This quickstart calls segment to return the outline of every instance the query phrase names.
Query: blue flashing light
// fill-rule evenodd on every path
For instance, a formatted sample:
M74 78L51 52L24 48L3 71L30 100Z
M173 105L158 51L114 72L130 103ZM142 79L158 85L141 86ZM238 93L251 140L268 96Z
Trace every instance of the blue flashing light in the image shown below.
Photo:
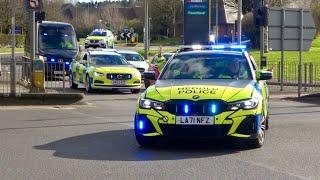
M215 114L217 112L217 108L216 104L212 104L210 109L212 114Z
M64 63L67 65L68 65L71 63L69 62Z
M45 33L42 35L46 36L49 34Z
M188 105L184 105L184 113L187 114L189 113L189 106Z
M246 49L247 48L246 45L231 45L230 48L233 49Z
M225 49L225 46L223 45L212 45L211 48L214 49Z
M63 36L68 37L68 34L66 34Z
M141 119L138 123L138 128L141 130L145 129L144 128L144 123Z
M55 59L53 58L51 58L51 62L55 62Z

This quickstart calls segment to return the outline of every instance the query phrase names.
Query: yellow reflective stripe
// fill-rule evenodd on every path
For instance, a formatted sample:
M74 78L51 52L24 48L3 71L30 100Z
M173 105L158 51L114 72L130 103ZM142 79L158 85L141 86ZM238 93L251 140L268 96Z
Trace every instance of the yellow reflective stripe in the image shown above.
M248 138L251 136L249 135L241 134L233 133L235 134L230 134L230 136L242 138Z
M231 120L225 120L224 119L223 124L233 124L233 121Z
M229 116L229 118L234 118L242 116L255 115L257 111L256 109L249 110L245 110L241 109L237 111L236 112Z
M147 117L151 122L158 133L162 135L163 134L159 125L157 121L158 121L159 117L158 117L147 115Z
M157 133L147 133L145 134L142 135L144 136L150 137L155 136L159 136L161 134Z
M233 118L233 123L228 133L228 135L234 134L236 130L241 123L246 117L244 116L245 117L241 117Z
M233 111L226 111L228 112L224 112L215 116L215 124L226 124L224 122L227 117L230 116L231 113L232 115Z

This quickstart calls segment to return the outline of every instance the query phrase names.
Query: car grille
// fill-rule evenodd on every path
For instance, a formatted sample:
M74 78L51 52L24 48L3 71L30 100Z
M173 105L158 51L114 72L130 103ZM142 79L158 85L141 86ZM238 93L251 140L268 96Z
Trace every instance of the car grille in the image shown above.
M114 80L128 80L132 78L132 75L130 74L118 74L114 73L112 74L107 74L107 79Z
M172 100L165 103L168 112L172 113L170 114L181 115L186 115L184 111L184 106L187 105L189 106L189 110L188 115L192 115L203 116L213 115L213 114L211 111L211 105L214 104L216 105L216 111L214 114L219 114L222 112L226 111L226 110L228 106L226 102L219 100L204 100L196 101L178 100Z
M99 40L90 40L90 43L99 43Z
M195 138L220 138L227 137L227 135L231 127L231 125L210 125L206 126L200 125L175 125L159 124L164 136L176 138L181 138L185 139L186 138L190 139Z

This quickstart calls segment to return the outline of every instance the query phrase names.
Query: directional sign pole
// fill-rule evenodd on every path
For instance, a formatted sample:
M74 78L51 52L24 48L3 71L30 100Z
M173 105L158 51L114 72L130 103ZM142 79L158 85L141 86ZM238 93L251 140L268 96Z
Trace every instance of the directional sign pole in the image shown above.
M302 81L302 56L303 46L304 30L304 19L303 21L304 17L303 16L304 12L302 8L300 11L300 39L299 54L299 58L298 75L298 95L299 99L301 97Z
M16 5L16 0L12 0L12 31L11 29L12 37L12 54L11 71L10 69L11 77L11 86L10 90L11 96L16 96L16 67L15 50L16 41L15 30L16 25L15 23Z
M285 32L284 34L285 30L285 10L286 9L282 8L281 13L281 62L280 62L281 64L280 69L281 67L280 72L280 91L283 91L284 79L284 40Z

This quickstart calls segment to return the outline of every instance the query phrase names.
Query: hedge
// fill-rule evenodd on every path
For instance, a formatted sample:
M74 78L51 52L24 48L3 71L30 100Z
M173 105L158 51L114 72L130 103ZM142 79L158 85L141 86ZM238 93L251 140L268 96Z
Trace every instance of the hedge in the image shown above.
M0 47L10 47L12 42L12 36L9 34L0 34ZM16 38L16 47L24 47L25 41L25 36L23 35L17 35Z

